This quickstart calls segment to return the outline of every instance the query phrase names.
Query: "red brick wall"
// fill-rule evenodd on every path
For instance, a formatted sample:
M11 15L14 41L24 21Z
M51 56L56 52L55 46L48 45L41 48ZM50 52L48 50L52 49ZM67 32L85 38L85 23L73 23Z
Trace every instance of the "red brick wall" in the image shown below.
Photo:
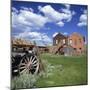
M72 40L72 43L70 44L77 52L77 54L82 53L84 50L84 40L82 36L77 33L73 33L73 34L69 36L68 41Z

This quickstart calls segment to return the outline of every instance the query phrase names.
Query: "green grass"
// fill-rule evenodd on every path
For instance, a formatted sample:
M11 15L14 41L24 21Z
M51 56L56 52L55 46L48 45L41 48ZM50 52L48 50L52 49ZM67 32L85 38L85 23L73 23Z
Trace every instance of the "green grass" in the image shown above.
M44 65L45 69L46 70L42 72L35 76L36 75L22 75L18 77L13 78L12 81L12 86L11 84L12 89L21 88L34 88L43 87L58 86L76 85L86 85L87 83L87 57L86 55L80 56L70 56L72 57L66 56L67 57L63 56L57 55L46 54L42 54L41 57L41 59Z
M41 55L42 60L45 61L46 61L50 64L48 69L50 69L52 66L53 68L50 72L46 72L46 73L50 73L48 76L39 78L39 80L38 80L36 85L38 86L36 87L44 87L55 86L59 86L74 85L82 85L87 84L87 57L85 56L78 56L68 57L56 55L45 54Z

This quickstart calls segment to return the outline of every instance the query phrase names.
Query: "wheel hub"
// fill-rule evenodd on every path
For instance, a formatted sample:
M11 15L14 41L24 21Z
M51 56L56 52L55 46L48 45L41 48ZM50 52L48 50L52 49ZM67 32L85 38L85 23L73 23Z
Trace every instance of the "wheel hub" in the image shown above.
M32 63L30 61L27 65L27 67L30 71L32 68Z

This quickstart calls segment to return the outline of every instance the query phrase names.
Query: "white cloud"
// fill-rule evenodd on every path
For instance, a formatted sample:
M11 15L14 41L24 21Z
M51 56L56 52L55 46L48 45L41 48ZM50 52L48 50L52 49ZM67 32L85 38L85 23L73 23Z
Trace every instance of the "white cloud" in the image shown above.
M64 23L61 21L56 24L61 27L64 26Z
M38 10L41 10L42 8L42 6L38 6Z
M19 28L20 27L24 27L22 26L27 27L27 26L33 29L38 29L42 27L46 24L47 20L47 18L39 14L37 14L33 12L32 13L32 9L31 11L26 8L23 9L22 8L19 12L18 10L19 13L14 12L16 11L15 9L12 13L12 27L15 26L13 27L17 26Z
M39 6L38 5L38 9L45 15L43 16L40 14L34 13L34 10L31 8L21 7L21 9L19 10L15 9L17 8L12 7L12 27L16 27L17 29L17 27L22 30L25 29L26 31L26 27L29 27L31 29L39 29L45 26L46 23L48 23L52 22L59 26L62 26L60 27L64 26L66 20L66 22L69 22L71 20L73 15L75 15L72 13L74 12L70 10L70 5L66 5L66 8L61 9L61 12L57 11L50 5L47 5L43 7ZM25 28L22 28L23 27Z
M50 5L46 5L48 6L45 6L41 8L40 7L40 11L44 13L44 14L49 20L50 21L54 21L52 22L57 21L62 17L59 17L59 12L56 12Z
M55 10L52 6L48 5L44 6L45 7L38 6L39 12L42 12L43 14L43 15L40 13L35 13L33 9L31 8L21 7L20 10L17 10L17 9L13 7L12 10L12 34L13 36L13 32L17 32L17 34L15 34L15 37L27 38L28 39L37 41L37 43L41 43L41 42L45 43L44 42L48 44L51 44L52 42L51 38L45 33L36 32L36 30L38 30L42 28L46 28L48 27L44 27L46 23L53 23L61 27L64 26L65 23L70 21L71 20L73 15L74 15L72 11L70 10L70 6L68 5L67 4L66 8L61 9L61 12ZM49 30L49 29L50 28L46 29Z
M85 10L84 9L83 14L82 13L79 19L79 23L77 25L81 27L82 26L86 26L87 24L87 10Z
M15 9L17 8L13 8L12 11L12 31L13 29L12 34L13 35L15 36L13 37L20 38L24 38L29 39L33 41L35 41L40 44L43 42L48 43L46 44L50 44L52 41L51 40L45 33L35 32L36 29L40 29L40 28L44 27L44 26L47 22L48 21L47 18L39 14L34 13L32 9L31 11L29 7L29 9L24 7L23 7L19 10ZM19 33L15 35L13 33L14 33L14 29L16 33L17 32ZM18 14L17 12L18 11Z
M60 26L62 26L61 23L64 25L65 22L64 21L69 22L72 19L72 17L75 13L75 12L70 10L70 5L66 5L65 7L67 8L62 8L60 12L55 10L51 5L46 5L47 6L41 7L41 6L38 6L38 8L45 15L45 17L47 17L49 22L55 22L55 23L59 23L60 22L60 24L56 24ZM64 20L64 21L63 20Z
M70 4L64 4L67 9L70 9Z
M46 35L48 34L37 32L30 32L24 31L26 32L20 33L14 37L17 38L23 38L28 39L32 41L36 41L37 45L42 45L47 44L47 45L52 43L52 42L51 38Z
M12 11L18 13L18 10L16 8L12 7Z
M35 11L31 8L23 7L21 7L21 9L33 12Z

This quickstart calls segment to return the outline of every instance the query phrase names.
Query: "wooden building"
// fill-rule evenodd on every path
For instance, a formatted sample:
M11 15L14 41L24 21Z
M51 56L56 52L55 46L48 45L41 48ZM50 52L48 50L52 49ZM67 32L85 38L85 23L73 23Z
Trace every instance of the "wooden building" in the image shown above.
M49 48L46 46L37 46L29 41L28 41L24 39L18 38L14 38L14 40L13 38L11 42L12 44L12 51L26 51L31 50L35 52L37 52L37 51L41 53L44 53L49 52ZM36 49L37 49L37 50L36 51Z
M35 45L31 43L31 42L24 39L19 38L15 38L11 40L12 50L12 51L16 51L21 50L19 51L24 51L32 49Z
M54 46L60 44L67 44L67 37L60 33L57 33L53 38L53 44Z
M49 48L46 46L38 46L38 48L41 54L42 53L48 53L49 52Z

